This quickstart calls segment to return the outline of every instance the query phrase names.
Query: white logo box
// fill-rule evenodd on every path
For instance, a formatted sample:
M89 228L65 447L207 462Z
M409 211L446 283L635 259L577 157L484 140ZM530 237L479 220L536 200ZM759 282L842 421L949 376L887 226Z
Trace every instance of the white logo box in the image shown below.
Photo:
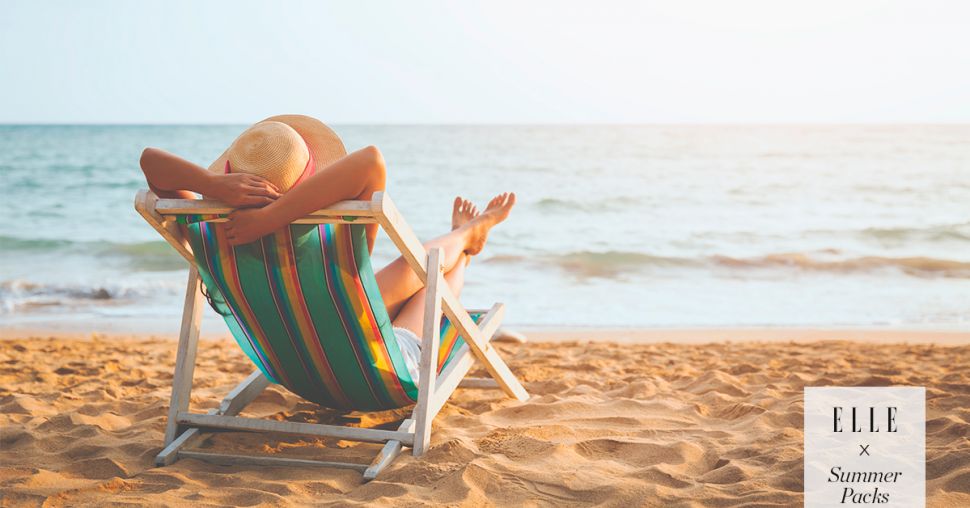
M840 506L925 507L925 387L804 387L804 481L805 507Z

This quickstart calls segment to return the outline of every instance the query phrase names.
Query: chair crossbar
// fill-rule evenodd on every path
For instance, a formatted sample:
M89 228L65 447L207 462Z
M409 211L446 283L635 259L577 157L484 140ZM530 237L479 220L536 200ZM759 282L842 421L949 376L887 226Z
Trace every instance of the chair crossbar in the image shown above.
M197 413L179 412L177 418L177 423L194 427L247 432L274 432L297 435L334 438L365 442L384 443L389 440L397 440L409 445L413 443L413 434L395 431L376 429L347 427L345 426L264 420L231 416L201 414Z
M364 472L370 465L356 463L327 461L282 457L276 457L257 455L228 454L194 451L179 451L181 457L195 459L222 465L251 464L259 465L274 466L307 467L305 466L350 469Z
M157 199L154 208L157 213L163 216L194 214L226 214L232 212L235 208L219 201L203 199ZM306 217L342 217L346 216L359 217L370 217L374 215L370 201L341 201L327 208L313 211Z

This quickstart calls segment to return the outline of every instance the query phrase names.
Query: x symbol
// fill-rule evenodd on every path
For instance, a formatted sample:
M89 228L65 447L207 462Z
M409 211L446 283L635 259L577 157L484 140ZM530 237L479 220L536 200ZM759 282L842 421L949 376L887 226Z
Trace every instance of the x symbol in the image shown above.
M862 456L863 454L868 456L872 456L869 453L868 449L870 445L862 445L860 444L861 451L859 455Z

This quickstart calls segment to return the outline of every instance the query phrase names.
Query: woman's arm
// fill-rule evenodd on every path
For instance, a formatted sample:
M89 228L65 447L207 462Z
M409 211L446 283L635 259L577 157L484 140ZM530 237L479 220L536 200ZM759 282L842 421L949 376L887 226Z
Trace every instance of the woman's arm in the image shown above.
M274 185L260 177L246 174L216 174L166 151L155 148L146 148L141 155L140 164L152 191L162 198L177 198L194 199L198 193L222 201L234 207L264 206L273 202L280 194Z
M233 245L248 243L286 226L294 220L343 200L370 200L373 193L384 189L386 181L386 167L382 156L376 147L370 146L350 154L328 166L318 170L315 174L291 189L270 205L260 209L235 211L226 226L227 237ZM369 245L372 250L377 231L377 225L368 225L367 232Z

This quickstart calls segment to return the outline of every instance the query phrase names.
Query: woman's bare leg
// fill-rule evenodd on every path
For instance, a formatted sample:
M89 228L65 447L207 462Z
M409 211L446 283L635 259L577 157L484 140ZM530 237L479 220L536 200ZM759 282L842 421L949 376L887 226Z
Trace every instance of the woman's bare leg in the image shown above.
M398 258L376 273L376 280L388 312L393 320L404 304L425 286L402 257ZM439 248L443 249L442 267L445 273L452 271L457 264L464 264L465 252L470 243L470 230L459 228L424 244L425 250Z
M404 303L397 315L392 321L393 326L407 329L413 332L420 338L423 332L426 291L423 287ZM464 284L464 277L467 254L462 253L451 270L444 273L444 279L453 293L459 297Z
M462 254L474 255L481 251L490 229L506 218L515 202L515 195L506 193L498 196L491 201L485 212L478 214L473 205L460 198L456 199L453 214L453 231L424 244L425 249L438 248L443 249L442 268L445 273L451 272L459 262L464 265L468 258ZM401 309L424 285L402 257L398 257L375 275L390 318L394 320Z

